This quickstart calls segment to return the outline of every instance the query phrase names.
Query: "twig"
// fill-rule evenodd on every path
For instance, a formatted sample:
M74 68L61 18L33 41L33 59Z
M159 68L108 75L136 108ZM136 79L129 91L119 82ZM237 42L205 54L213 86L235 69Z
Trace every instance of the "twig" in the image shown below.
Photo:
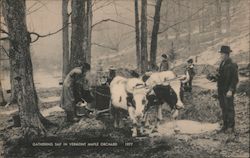
M97 25L101 23L110 21L113 22L121 24L128 26L132 28L136 28L135 27L129 24L121 22L111 19L104 19L92 25L92 29Z
M116 50L118 49L114 48L100 44L96 43L92 43L90 44L94 45L105 48L110 49L114 51L118 51Z

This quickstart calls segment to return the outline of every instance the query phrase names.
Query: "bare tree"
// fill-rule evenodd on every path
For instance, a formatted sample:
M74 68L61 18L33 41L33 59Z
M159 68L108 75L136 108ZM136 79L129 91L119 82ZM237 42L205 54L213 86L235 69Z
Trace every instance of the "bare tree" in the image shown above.
M2 106L6 104L6 102L4 98L2 84L1 83L2 75L1 77L2 71L1 67L0 69L0 106ZM2 4L0 4L0 20L1 22L2 12ZM2 62L3 58L2 60L2 54L0 50L0 66L2 66ZM0 25L0 30L2 26L3 25ZM0 36L1 38L1 33ZM2 44L1 42L0 45Z
M63 52L63 72L62 77L63 79L63 81L66 76L69 70L69 26L68 28L69 19L68 8L69 0L63 0L62 3L62 20L63 30L62 34L63 34L62 36L63 40L62 38Z
M230 34L230 24L231 26L230 19L231 21L230 12L231 0L226 0L226 19L227 23L226 26L227 24L226 29L228 34Z
M148 60L147 43L147 0L141 0L141 72L143 73L147 71L148 65Z
M187 3L186 2L187 10L188 19L187 22L187 28L188 32L187 39L188 51L191 51L191 36L192 30L191 25L192 19L191 15L192 5L192 1L186 1Z
M160 12L161 8L162 0L158 0L156 1L155 10L154 21L152 33L151 37L151 41L150 58L150 64L152 65L156 65L156 62L157 48L158 34L160 22Z
M222 14L221 11L222 13L221 8L221 0L216 0L216 4L215 2L216 8L216 24L217 34L221 34L221 18Z
M70 67L71 69L77 66L81 65L81 64L85 59L85 55L83 51L84 30L83 26L84 16L84 1L82 0L72 0L71 5L72 9L71 20L72 25L71 42L71 48L70 63Z
M135 36L136 40L136 52L137 70L138 68L140 72L141 65L140 67L141 55L140 40L140 36L139 21L139 15L138 4L138 0L134 0L135 17L135 30L136 38Z
M24 138L30 139L36 136L46 135L46 130L44 124L46 120L41 114L38 107L38 99L33 79L33 71L30 53L30 44L31 40L30 35L28 32L26 23L25 0L3 0L3 8L6 15L5 19L9 33L10 49L10 53L12 53L11 60L16 65L10 70L15 71L15 76L12 77L15 79L17 90L17 101L19 108L19 113L21 120L21 125L24 132Z
M85 41L84 42L84 48L86 56L85 60L90 64L91 64L91 45L92 29L92 20L93 16L92 5L92 0L87 0L87 9L85 15L85 19L86 19L84 23L85 23L85 28L84 26L85 31L84 34L85 38L84 36Z

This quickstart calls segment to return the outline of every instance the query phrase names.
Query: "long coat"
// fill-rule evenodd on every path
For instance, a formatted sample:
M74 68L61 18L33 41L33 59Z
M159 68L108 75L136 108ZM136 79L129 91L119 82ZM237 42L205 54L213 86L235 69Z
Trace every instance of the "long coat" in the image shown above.
M159 71L167 71L169 68L169 64L167 60L166 59L162 60L162 61L160 65Z
M237 84L239 80L238 77L238 68L237 64L232 62L231 58L228 58L228 59L221 63L219 68L218 71L217 81L218 91L220 93L226 93L230 90L234 93L235 93Z
M61 106L64 110L69 111L74 111L74 110L76 103L80 101L81 93L81 89L84 84L84 78L85 74L83 74L81 68L79 67L75 67L77 68L72 69L66 77L63 83L62 93L61 98Z

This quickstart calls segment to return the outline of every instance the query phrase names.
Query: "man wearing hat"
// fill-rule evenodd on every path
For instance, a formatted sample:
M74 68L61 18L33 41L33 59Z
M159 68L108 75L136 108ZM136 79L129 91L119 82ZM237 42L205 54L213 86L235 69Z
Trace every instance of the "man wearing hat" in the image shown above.
M229 56L232 51L229 46L221 46L221 50L219 52L221 55L221 62L219 67L218 72L216 75L211 77L211 74L208 79L215 81L217 81L219 103L222 111L223 125L220 131L219 132L229 133L233 133L234 131L235 123L235 119L234 100L234 96L236 89L237 84L239 79L238 78L238 67L236 63L233 63L232 59Z
M181 82L184 83L185 90L189 92L192 92L192 81L195 75L195 70L193 62L193 60L194 59L190 58L187 60L187 64L188 64L186 68L184 74L185 72L186 78L186 79Z
M162 56L162 61L160 65L159 71L161 72L162 71L167 71L169 68L168 60L167 59L167 55L166 54L162 54L161 58Z
M92 102L93 98L90 94L89 92L89 88L88 81L86 78L86 74L90 71L90 66L88 63L84 63L82 66L73 68L67 75L63 83L61 99L61 107L65 110L66 116L66 121L70 122L74 122L79 120L77 117L77 104L82 101L82 97L83 98L88 102Z

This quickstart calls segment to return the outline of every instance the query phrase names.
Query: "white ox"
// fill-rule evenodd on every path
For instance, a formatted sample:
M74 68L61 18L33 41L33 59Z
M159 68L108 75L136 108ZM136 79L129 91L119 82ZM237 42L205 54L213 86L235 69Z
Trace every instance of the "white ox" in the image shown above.
M128 111L129 116L132 121L133 125L132 132L132 137L137 136L137 127L142 123L144 115L144 111L147 104L146 93L147 95L147 89L145 88L145 84L141 79L135 78L127 78L129 79L119 76L118 76L114 78L110 84L111 102L112 109L115 111L113 112L114 118L114 125L115 127L119 127L120 123L120 110L122 109Z

